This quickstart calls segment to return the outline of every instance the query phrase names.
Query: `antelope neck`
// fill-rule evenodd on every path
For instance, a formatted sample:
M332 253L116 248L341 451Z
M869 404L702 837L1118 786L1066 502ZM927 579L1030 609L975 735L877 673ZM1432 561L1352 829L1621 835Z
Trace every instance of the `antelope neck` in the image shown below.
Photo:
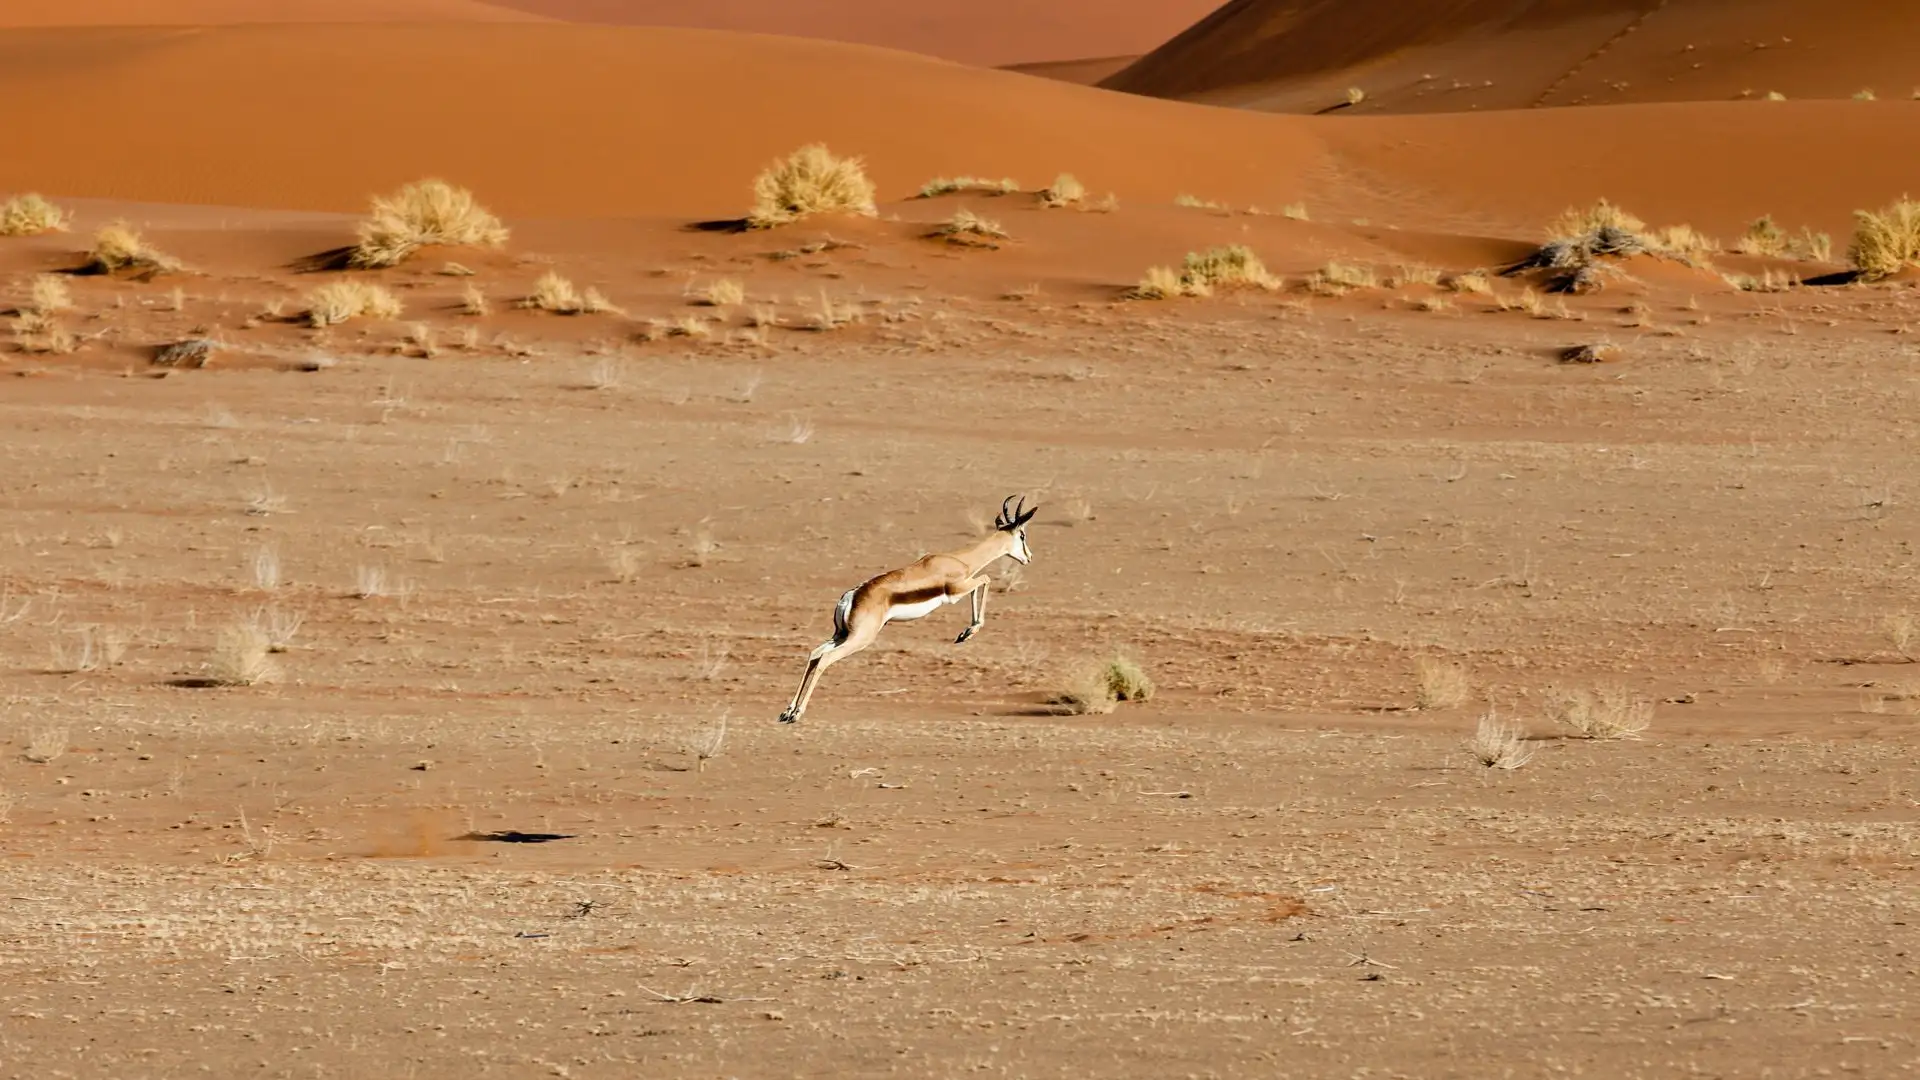
M977 574L996 559L1006 556L1011 552L1013 534L1009 532L996 531L993 535L968 548L954 554L954 557L966 564L970 575Z

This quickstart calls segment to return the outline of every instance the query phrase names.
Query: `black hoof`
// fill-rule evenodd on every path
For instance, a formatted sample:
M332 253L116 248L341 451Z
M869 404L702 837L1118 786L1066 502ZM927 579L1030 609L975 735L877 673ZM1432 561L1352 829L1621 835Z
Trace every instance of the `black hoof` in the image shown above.
M791 712L783 712L779 718L779 722L785 724L793 724L798 722L798 715Z
M954 643L958 644L965 643L973 636L974 632L971 628L963 631L956 639Z

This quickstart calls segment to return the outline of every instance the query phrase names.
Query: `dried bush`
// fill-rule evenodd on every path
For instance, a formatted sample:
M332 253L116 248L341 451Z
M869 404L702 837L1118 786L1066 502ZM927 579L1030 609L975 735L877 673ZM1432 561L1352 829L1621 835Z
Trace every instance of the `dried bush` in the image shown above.
M72 216L68 212L45 199L36 192L11 197L0 205L0 235L9 237L33 235L56 231L65 231Z
M306 316L309 324L317 328L340 324L355 318L396 319L402 314L402 304L390 291L378 285L357 281L336 281L317 288L308 294Z
M1850 263L1867 279L1878 279L1893 275L1911 266L1920 265L1920 204L1904 197L1879 211L1855 211L1856 229L1848 254Z
M750 227L766 228L787 224L819 213L847 213L871 216L876 213L874 184L865 175L862 159L836 157L823 144L811 144L770 165L754 179L754 204L746 219Z
M357 228L358 239L348 255L348 264L354 268L371 269L398 265L427 245L500 247L508 240L509 232L499 219L478 204L471 192L438 179L426 179L406 185L392 194L373 198L370 214Z
M1602 740L1637 739L1652 724L1653 702L1635 696L1620 686L1605 686L1594 690L1577 690L1557 689L1550 691L1547 697L1547 714L1550 719L1584 738Z

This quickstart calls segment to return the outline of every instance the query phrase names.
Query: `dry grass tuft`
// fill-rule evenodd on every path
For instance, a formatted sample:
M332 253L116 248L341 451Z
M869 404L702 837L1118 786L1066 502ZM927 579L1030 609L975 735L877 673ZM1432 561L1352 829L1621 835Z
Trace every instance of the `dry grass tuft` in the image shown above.
M1151 699L1155 690L1152 681L1136 663L1123 657L1116 656L1099 665L1086 669L1065 686L1048 697L1045 702L1067 715L1102 715L1111 713L1121 701L1143 702Z
M1585 209L1569 209L1551 222L1547 229L1549 238L1581 237L1610 232L1638 235L1644 233L1647 227L1643 220L1602 198L1592 206Z
M1883 278L1920 264L1920 204L1904 197L1879 211L1855 211L1856 229L1848 254L1849 261L1867 280Z
M306 317L310 325L317 328L337 325L359 317L390 320L398 318L403 310L401 302L383 286L357 281L336 281L317 288L308 294Z
M1352 289L1375 288L1380 284L1374 268L1334 261L1309 276L1307 283L1308 289L1318 295L1329 296L1339 296Z
M1270 290L1281 287L1281 280L1270 273L1256 254L1245 245L1233 244L1186 255L1183 266L1183 279L1210 287L1253 287Z
M476 285L469 283L462 294L462 310L464 314L477 317L483 317L491 314L491 305L484 291Z
M1437 285L1441 278L1441 271L1422 265L1401 265L1397 271L1387 276L1384 280L1385 287L1392 289L1415 285Z
M69 213L34 192L11 197L0 205L0 236L26 236L66 230L71 218Z
M866 177L861 158L837 158L823 144L811 144L768 166L754 181L754 204L746 220L751 228L769 228L823 213L875 214L875 185Z
M991 195L1004 195L1016 193L1021 189L1016 179L1008 178L993 180L969 176L954 178L941 177L928 181L919 191L918 198L932 198L953 193L970 192Z
M1099 670L1099 677L1115 700L1142 702L1150 700L1155 692L1155 687L1150 677L1133 661L1125 657L1115 656L1107 661Z
M1494 294L1494 284L1486 273L1479 271L1472 271L1463 273L1450 274L1440 279L1440 286L1452 292L1466 294L1489 295Z
M267 642L267 653L288 653L304 621L304 615L284 612L276 607L267 606L256 610L250 617L249 625Z
M222 686L250 686L270 681L275 673L269 654L272 650L272 641L260 626L250 622L229 625L219 632L206 673L208 682Z
M1724 280L1742 291L1748 292L1773 293L1790 291L1801 283L1793 274L1768 267L1760 276L1746 275L1724 275Z
M124 221L115 221L101 227L97 232L82 269L87 272L110 273L126 270L157 272L178 269L178 261L147 244L140 234Z
M1684 224L1651 231L1642 220L1604 199L1588 208L1568 210L1550 223L1547 232L1550 239L1528 258L1505 272L1510 274L1529 269L1559 270L1567 274L1550 287L1555 291L1569 291L1570 275L1594 265L1602 257L1621 258L1648 253L1692 264L1695 254L1714 248L1714 242Z
M45 727L35 729L28 733L28 741L23 750L23 755L27 761L38 764L48 764L62 756L68 748L68 731L62 727Z
M1691 225L1681 224L1657 228L1650 234L1657 250L1690 257L1703 256L1719 250L1719 241L1694 229Z
M1225 204L1215 201L1202 199L1193 195L1184 193L1176 196L1174 205L1186 208L1202 209L1231 214L1231 208Z
M30 309L22 309L16 312L12 327L16 346L24 352L42 354L71 354L81 347L82 339L72 331L59 323L50 315Z
M980 246L998 247L990 241L1009 239L1009 235L998 222L978 216L969 209L961 208L946 222L940 224L927 235L931 238L943 238L952 243Z
M1235 244L1187 254L1179 271L1164 267L1153 267L1128 295L1132 298L1158 300L1180 297L1204 297L1212 295L1216 288L1250 287L1271 290L1281 288L1282 280L1270 273L1256 254L1244 245Z
M1652 702L1635 696L1620 686L1607 686L1592 690L1552 689L1547 696L1547 712L1549 719L1584 738L1600 740L1638 739L1651 724L1654 710Z
M50 315L70 310L74 307L71 291L64 278L50 274L35 275L31 286L26 310L43 315Z
M1752 222L1736 243L1735 250L1743 254L1762 256L1779 256L1786 251L1788 236L1774 221L1770 215L1764 215Z
M863 321L864 315L857 303L837 301L823 288L817 298L816 308L802 325L805 329L818 332L832 331Z
M1418 682L1415 707L1424 710L1455 708L1466 703L1471 695L1471 684L1465 669L1458 664L1422 656L1416 663L1416 675Z
M1039 193L1040 202L1044 207L1057 208L1078 205L1086 198L1087 192L1084 186L1071 174L1062 173L1046 188Z
M426 179L406 185L394 193L373 198L369 217L357 227L358 240L347 257L350 267L368 269L397 266L421 248L438 245L496 247L506 244L510 232L496 217L478 204L471 192L437 179Z
M741 282L731 279L722 279L712 283L697 294L698 301L707 306L722 308L736 306L744 302L746 298L745 289Z
M1743 254L1768 257L1781 257L1822 262L1831 261L1832 244L1830 235L1803 227L1798 235L1789 233L1777 225L1770 215L1764 215L1751 223L1735 245L1735 250Z
M1089 675L1078 679L1047 697L1046 703L1065 715L1103 715L1113 712L1119 702L1098 679Z
M1499 720L1490 710L1480 718L1474 734L1466 743L1467 749L1478 762L1488 767L1509 770L1517 769L1528 763L1533 755L1533 749L1522 740L1523 730L1519 723Z
M549 270L536 281L533 292L518 303L520 307L568 315L604 313L618 310L595 289L578 290L571 281Z
M1188 281L1178 272L1168 267L1151 267L1143 278L1128 294L1131 299L1162 300L1186 296L1205 296L1211 294L1211 290L1205 287L1203 283L1196 284Z
M1281 214L1288 219L1300 221L1307 221L1311 220L1308 206L1303 202L1293 202L1282 207Z

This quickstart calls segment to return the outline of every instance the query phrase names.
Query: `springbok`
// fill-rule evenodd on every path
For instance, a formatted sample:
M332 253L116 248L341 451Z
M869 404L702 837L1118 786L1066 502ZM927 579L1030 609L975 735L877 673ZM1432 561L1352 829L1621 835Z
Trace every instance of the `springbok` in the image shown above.
M883 573L844 593L834 609L834 637L811 652L799 689L779 721L794 724L804 713L822 672L829 666L870 646L888 622L916 620L941 607L972 597L972 620L956 639L956 644L968 641L983 625L989 582L983 571L1004 556L1024 565L1032 561L1026 527L1039 508L1028 510L1011 496L1004 501L992 535L959 552L929 555L906 567Z

